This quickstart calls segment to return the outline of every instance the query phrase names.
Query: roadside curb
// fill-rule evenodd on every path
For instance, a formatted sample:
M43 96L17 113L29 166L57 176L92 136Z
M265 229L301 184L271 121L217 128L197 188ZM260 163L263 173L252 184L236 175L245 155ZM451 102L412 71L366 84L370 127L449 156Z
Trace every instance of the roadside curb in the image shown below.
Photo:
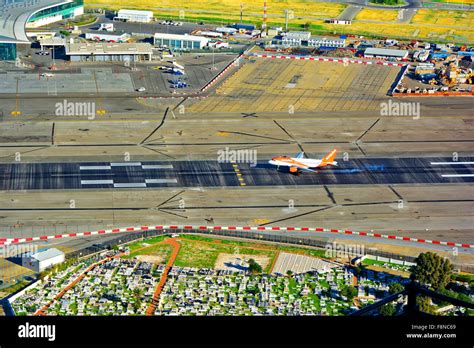
M345 58L328 58L318 57L300 56L276 55L258 54L254 54L253 57L273 59L286 59L295 60L318 61L330 62L345 63L355 64L372 65L380 65L389 66L402 67L406 65L402 63L395 63L379 61L364 61L355 59Z
M154 226L126 227L106 230L89 231L78 233L72 233L44 236L20 238L0 238L0 246L38 241L66 238L119 233L130 232L137 232L151 230L170 230L179 232L181 230L224 230L250 232L272 231L289 232L326 232L338 234L355 235L366 237L391 239L417 243L421 243L463 248L474 248L474 245L463 243L447 242L443 241L415 238L403 236L387 235L370 232L357 231L307 227L286 227L244 226L203 226L181 225L158 225Z

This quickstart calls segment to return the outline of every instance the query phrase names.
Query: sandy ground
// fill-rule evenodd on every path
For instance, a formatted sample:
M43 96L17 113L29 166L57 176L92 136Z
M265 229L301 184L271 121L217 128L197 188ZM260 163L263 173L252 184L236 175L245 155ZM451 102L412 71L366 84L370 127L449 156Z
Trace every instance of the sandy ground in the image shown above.
M160 264L164 262L164 258L160 256L154 255L139 255L135 257L137 258L137 259L144 262L147 262L155 264Z
M232 254L220 253L216 261L214 268L220 270L232 270L230 271L247 270L247 264L241 261L246 261L252 258L264 269L269 265L270 259L268 256L262 255L233 254Z

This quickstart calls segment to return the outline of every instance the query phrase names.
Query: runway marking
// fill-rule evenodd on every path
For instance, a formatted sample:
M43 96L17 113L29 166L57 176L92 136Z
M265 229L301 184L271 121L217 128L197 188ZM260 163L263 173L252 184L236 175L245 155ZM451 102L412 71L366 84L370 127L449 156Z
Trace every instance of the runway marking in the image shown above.
M172 169L174 168L173 165L142 165L142 169Z
M115 185L114 183L114 188L129 188L143 187L147 187L146 183L116 183Z
M112 180L81 180L81 185L97 185L110 184L114 184L114 181Z
M80 166L80 170L110 170L111 168L111 166Z
M443 174L440 176L444 177L448 177L446 178L453 177L474 177L474 174Z
M112 163L109 165L114 166L142 166L141 162L122 162L118 163Z
M147 179L145 180L146 184L154 184L171 183L177 183L177 179Z
M241 173L240 168L239 170L238 165L235 161L231 161L231 162L234 172L236 175L239 182L240 186L246 186L246 184L242 174Z
M474 164L474 162L430 162L431 165L467 165Z

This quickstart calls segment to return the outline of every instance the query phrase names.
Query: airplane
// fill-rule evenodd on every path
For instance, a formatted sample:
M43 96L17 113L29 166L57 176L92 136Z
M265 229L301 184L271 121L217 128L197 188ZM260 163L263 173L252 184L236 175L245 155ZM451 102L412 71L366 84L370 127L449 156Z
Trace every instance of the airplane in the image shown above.
M172 68L173 73L177 75L185 75L185 71L181 69L176 68Z
M174 66L175 67L179 69L183 70L185 69L183 65L181 65L174 61L172 61L172 63Z
M296 157L280 156L274 157L268 162L271 164L277 166L277 170L281 166L289 167L289 172L293 174L298 175L303 171L309 172L316 173L316 168L320 168L328 166L337 166L337 162L334 160L338 150L334 149L327 155L321 159L315 159L305 158L304 152L300 152Z
M171 81L171 87L174 88L185 88L187 87L187 83L185 81L178 79L179 80Z

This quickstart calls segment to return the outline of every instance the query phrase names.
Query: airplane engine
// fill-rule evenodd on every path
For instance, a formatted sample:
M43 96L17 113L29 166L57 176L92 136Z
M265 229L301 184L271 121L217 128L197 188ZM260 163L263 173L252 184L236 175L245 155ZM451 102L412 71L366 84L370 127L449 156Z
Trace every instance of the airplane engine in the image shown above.
M290 174L291 173L297 175L301 174L300 173L300 170L296 167L289 167Z

